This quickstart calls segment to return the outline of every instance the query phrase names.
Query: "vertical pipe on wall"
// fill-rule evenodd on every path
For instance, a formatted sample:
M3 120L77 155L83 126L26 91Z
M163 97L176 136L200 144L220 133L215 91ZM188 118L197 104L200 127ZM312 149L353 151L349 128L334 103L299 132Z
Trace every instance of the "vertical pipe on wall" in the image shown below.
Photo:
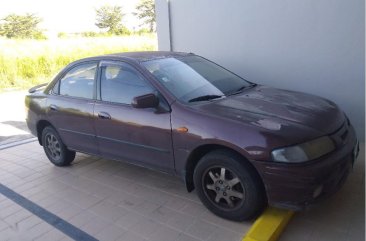
M167 0L168 10L168 18L169 34L169 39L170 47L170 51L173 51L173 47L172 34L171 16L171 1L169 0Z
M155 4L156 20L157 25L158 45L158 49L161 51L171 51L173 48L171 44L171 38L172 40L171 32L171 28L175 27L170 23L169 2L169 0L155 0Z

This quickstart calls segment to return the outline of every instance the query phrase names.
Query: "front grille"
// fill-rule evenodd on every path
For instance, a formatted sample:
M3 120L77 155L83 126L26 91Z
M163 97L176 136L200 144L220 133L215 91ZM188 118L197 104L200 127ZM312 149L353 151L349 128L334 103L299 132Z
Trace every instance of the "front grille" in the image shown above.
M334 190L339 189L341 185L342 186L346 179L350 171L351 167L351 159L350 155L348 155L342 158L343 162L338 163L334 170L330 174L327 181L324 184L324 189L325 193L329 192L333 194Z

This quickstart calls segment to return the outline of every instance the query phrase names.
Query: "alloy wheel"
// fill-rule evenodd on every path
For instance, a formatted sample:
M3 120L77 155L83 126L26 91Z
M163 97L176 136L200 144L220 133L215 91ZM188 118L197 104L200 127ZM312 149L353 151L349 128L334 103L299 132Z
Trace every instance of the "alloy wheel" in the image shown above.
M213 204L217 207L221 209L228 210L233 210L241 206L245 199L245 190L243 185L238 177L234 172L227 168L221 166L209 167L211 168L206 169L202 178L202 183L205 194L211 202Z
M53 133L48 133L46 136L45 141L46 139L46 146L49 153L55 160L59 160L61 157L61 147L59 142L55 135L51 134Z

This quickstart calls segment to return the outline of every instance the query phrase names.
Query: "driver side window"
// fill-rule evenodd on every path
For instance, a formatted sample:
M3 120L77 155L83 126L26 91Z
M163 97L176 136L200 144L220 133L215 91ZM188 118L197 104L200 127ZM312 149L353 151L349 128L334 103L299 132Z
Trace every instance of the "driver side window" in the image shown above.
M151 85L147 82L139 72L132 67L127 64L115 64L117 65L110 64L101 67L101 100L111 102L125 104L131 104L134 97L151 93L155 92Z

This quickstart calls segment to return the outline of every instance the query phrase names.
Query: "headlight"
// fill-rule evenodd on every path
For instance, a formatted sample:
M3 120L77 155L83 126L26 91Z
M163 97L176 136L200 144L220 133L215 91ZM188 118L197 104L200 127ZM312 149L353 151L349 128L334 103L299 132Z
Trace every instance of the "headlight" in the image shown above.
M334 142L327 136L325 136L314 140L294 146L277 149L272 151L272 157L274 161L292 163L298 163L307 161L315 159L320 157L334 150L335 148Z

